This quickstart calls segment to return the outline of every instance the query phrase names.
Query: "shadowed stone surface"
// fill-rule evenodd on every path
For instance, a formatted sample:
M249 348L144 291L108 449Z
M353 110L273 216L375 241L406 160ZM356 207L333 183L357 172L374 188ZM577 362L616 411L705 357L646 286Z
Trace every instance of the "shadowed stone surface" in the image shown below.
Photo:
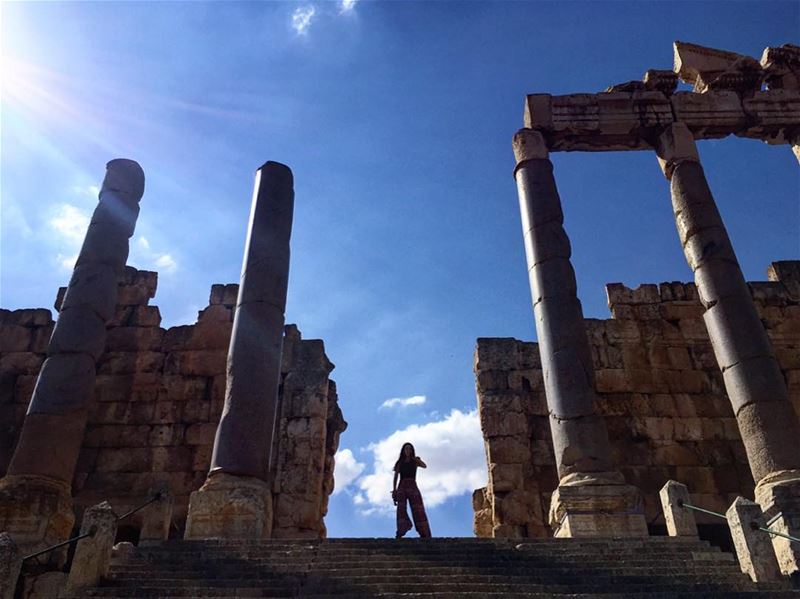
M0 599L14 599L15 590L22 563L22 556L12 538L8 533L2 532L0 535Z
M0 483L0 530L7 530L28 548L54 543L66 539L72 525L70 486L75 472L95 382L96 363L106 343L106 327L116 303L117 277L123 274L128 252L128 240L133 234L144 189L144 173L136 161L117 159L108 163L97 206L90 222L62 308L47 350L48 356L39 374L16 449L9 465L7 475ZM30 495L37 493L43 494L40 501Z
M270 483L270 461L278 412L285 307L288 282L291 231L294 197L292 173L287 166L268 161L257 171L240 285L227 359L225 403L216 433L208 480L201 489L191 495L185 538L261 538L271 536L273 516Z
M669 536L677 536L697 538L698 532L693 512L689 509L683 507L684 503L691 504L688 488L683 484L670 479L661 490L659 494L663 510L664 518Z
M540 354L556 463L561 483L552 498L549 520L557 536L634 536L647 534L642 501L635 488L627 485L621 474L614 472L607 432L603 420L595 412L594 369L580 302L577 297L574 272L570 263L571 250L567 235L563 228L563 213L544 139L540 132L523 129L514 136L514 146L517 163L515 172Z
M727 511L726 516L741 570L750 576L753 581L760 582L780 579L781 575L769 535L757 529L766 525L759 505L751 501L738 497Z
M97 585L99 581L107 575L110 563L112 549L117 530L117 515L107 501L85 510L81 525L80 534L90 533L90 536L77 542L67 581L67 591L73 594L83 589Z

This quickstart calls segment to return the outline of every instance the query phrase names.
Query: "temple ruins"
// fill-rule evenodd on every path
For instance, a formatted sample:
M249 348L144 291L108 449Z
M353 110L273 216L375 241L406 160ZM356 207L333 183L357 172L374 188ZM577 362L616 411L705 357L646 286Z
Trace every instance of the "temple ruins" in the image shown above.
M789 45L766 49L760 61L744 56L676 41L673 71L649 70L642 80L615 85L600 93L557 96L534 94L526 97L523 128L514 137L515 167L538 344L506 339L479 339L475 359L479 404L490 475L489 486L474 493L475 531L480 536L642 536L656 514L657 490L670 478L681 480L711 504L727 508L733 494L754 495L774 530L796 536L800 533L800 426L797 415L800 405L800 262L774 262L769 268L770 283L746 283L703 172L696 141L732 135L791 146L800 161L800 47ZM611 321L583 320L550 151L652 151L669 183L680 244L695 277L694 284L666 283L631 290L619 285L607 286ZM800 567L798 547L777 536L773 541L783 572L792 573ZM677 91L678 79L693 85L692 92Z
M121 514L161 489L172 497L169 535L190 537L323 538L327 499L333 489L334 454L345 426L323 341L303 339L296 325L284 325L293 195L291 170L269 161L257 173L250 228L240 284L212 285L208 306L199 313L197 324L162 329L158 307L149 305L156 292L157 274L124 266L144 186L144 175L136 162L117 160L110 162L98 204L68 288L59 290L55 306L59 317L55 323L48 309L0 310L0 412L4 432L0 449L0 526L27 552L66 540L86 509L101 501L109 501ZM142 532L141 514L136 514L120 530L121 538L135 541ZM67 553L55 551L50 559L61 563Z
M800 498L800 260L776 260L767 269L768 281L746 282L702 168L697 141L733 135L791 147L800 161L800 46L768 47L760 59L676 41L673 71L658 70L595 94L529 95L525 100L524 127L513 137L514 167L538 343L502 338L478 338L474 364L480 420L486 448L488 486L473 493L475 539L382 540L346 539L322 542L339 438L346 427L323 341L303 339L296 325L284 323L294 202L293 174L287 166L269 161L257 170L240 281L213 287L196 323L163 329L155 298L158 274L125 265L145 189L144 173L137 163L123 158L109 162L97 205L69 283L56 294L57 321L46 308L0 311L0 599L66 596L178 596L254 596L275 586L294 596L336 592L348 597L403 593L427 596L504 592L565 593L635 593L657 590L771 593L788 589L785 576L800 573ZM611 319L584 319L550 152L560 151L651 151L667 179L680 244L695 281L606 287ZM739 561L697 540L715 520L725 517ZM421 555L437 570L408 578L408 569L422 567ZM487 568L502 568L502 584ZM678 79L694 87L678 92ZM555 536L544 544L525 539Z

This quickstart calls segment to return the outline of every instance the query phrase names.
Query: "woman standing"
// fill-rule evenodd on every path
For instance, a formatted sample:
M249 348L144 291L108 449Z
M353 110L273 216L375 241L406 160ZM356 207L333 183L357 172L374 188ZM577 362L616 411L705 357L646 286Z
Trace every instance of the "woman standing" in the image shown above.
M414 525L420 537L429 538L431 534L421 494L415 482L417 467L426 468L426 464L417 456L412 443L405 443L401 449L399 458L394 467L392 499L397 507L397 527L396 538L400 538L413 527L407 513L406 502L410 503Z

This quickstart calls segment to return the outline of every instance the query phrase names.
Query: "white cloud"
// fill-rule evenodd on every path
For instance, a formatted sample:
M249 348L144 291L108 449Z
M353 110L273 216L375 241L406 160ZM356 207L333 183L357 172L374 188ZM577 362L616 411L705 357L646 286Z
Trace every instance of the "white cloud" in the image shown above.
M417 480L426 506L433 507L444 503L448 498L468 493L487 484L487 471L483 442L477 411L464 412L454 409L442 420L420 424L415 424L393 433L386 438L368 446L374 457L373 472L357 480L359 492L354 497L354 504L361 506L362 513L392 514L394 508L390 497L394 465L404 442L411 442L415 447L416 453L427 463L428 469L418 471Z
M340 0L340 13L346 13L353 11L358 0Z
M171 253L153 250L153 245L148 238L142 235L136 238L131 245L131 253L129 257L128 263L139 268L152 269L157 271L162 274L168 273L169 274L176 272L178 268L178 263Z
M89 185L85 186L72 186L72 193L75 195L90 198L97 200L100 192L100 187L96 185Z
M61 265L63 269L70 271L74 269L78 257L78 253L71 255L66 255L59 253L56 258L57 262Z
M335 487L333 493L335 495L342 491L356 479L362 473L366 466L365 464L357 461L350 449L342 449L337 452L334 457L335 466L334 473Z
M407 406L420 406L425 403L426 399L424 395L413 395L410 397L394 397L383 402L378 409L380 410L392 408L404 408Z
M54 217L50 219L49 225L68 242L73 245L81 243L85 237L90 221L89 216L76 207L70 204L62 204L58 208Z
M170 273L174 272L177 268L177 263L169 253L163 254L157 257L154 262L157 267L165 271Z
M292 26L298 34L305 35L309 27L316 12L315 6L311 5L298 7L292 14Z
M399 397L385 400L380 406L379 409L388 409L396 407L404 407L414 405L423 405L426 401L426 397L419 395L403 398Z
M57 207L54 215L48 222L49 227L55 232L55 244L57 251L55 260L63 270L68 271L73 269L82 243L89 227L90 217L79 208L71 204L64 203Z

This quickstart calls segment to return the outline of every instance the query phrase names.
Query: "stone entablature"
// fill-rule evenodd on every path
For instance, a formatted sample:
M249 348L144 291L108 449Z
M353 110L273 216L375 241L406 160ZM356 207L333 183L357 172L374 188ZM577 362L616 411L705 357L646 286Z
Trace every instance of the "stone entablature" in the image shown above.
M648 71L642 80L611 86L604 92L561 95L531 94L526 97L524 112L524 127L543 133L550 151L595 151L652 150L657 135L667 126L679 122L687 125L695 140L722 138L730 135L761 140L771 144L796 144L800 131L800 47L789 44L779 47L766 49L760 63L753 58L676 41L675 46L675 72L654 70ZM678 78L694 85L694 92L675 92Z
M740 434L703 319L704 310L693 283L663 283L659 285L641 285L635 291L617 283L606 286L612 318L608 320L586 319L598 394L597 406L608 428L614 462L629 482L640 489L644 497L646 519L661 524L658 491L669 478L685 483L697 505L724 513L737 496L753 497L754 483ZM511 339L479 338L475 358L478 404L487 455L489 485L474 492L475 530L478 536L525 537L548 536L547 517L551 495L558 485L538 344ZM795 411L800 413L800 261L773 262L768 271L770 282L749 282L752 298L775 351ZM717 523L698 513L699 523Z
M226 361L239 285L212 285L209 305L200 312L196 324L163 329L158 306L147 305L156 292L157 273L127 267L119 284L115 316L109 324L105 349L99 359L94 394L73 483L74 508L78 520L86 508L107 499L119 514L141 502L155 486L167 482L175 500L172 526L176 537L185 524L189 494L202 486L208 472L215 433L224 402ZM287 325L281 379L292 381L292 402L282 408L276 430L292 429L293 441L279 443L278 463L297 459L298 446L308 448L303 457L314 463L314 472L282 470L274 482L274 499L283 511L302 513L304 517L287 522L276 515L275 525L284 537L323 536L328 494L333 491L333 460L340 434L345 428L333 381L327 377L333 367L325 355L322 340L302 340L296 326ZM7 469L55 323L48 309L0 310L0 475ZM54 306L59 310L63 294L62 288ZM131 518L131 524L139 527L138 513Z

